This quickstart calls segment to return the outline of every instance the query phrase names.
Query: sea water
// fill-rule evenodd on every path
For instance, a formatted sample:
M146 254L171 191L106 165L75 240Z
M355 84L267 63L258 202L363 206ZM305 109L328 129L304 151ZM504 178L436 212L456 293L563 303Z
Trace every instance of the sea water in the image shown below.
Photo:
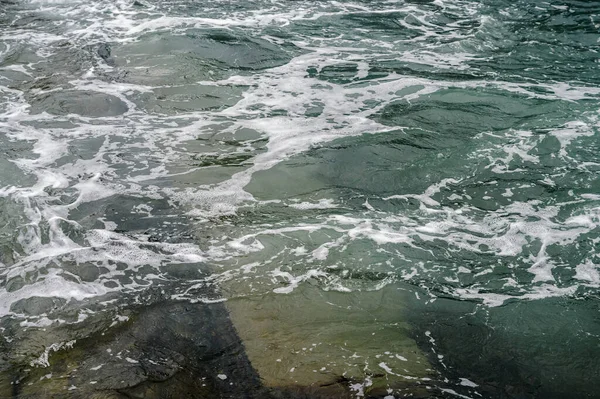
M0 0L0 397L231 397L279 395L318 397L596 398L600 368L600 183L599 177L600 3L589 1L476 0L377 1Z

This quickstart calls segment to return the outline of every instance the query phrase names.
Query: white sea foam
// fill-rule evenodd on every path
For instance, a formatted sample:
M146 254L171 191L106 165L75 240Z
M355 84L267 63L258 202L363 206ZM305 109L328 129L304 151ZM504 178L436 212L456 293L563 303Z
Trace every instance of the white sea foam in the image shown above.
M301 210L322 209L327 209L336 208L339 206L331 199L322 199L315 203L307 202L293 203L288 206Z
M11 265L0 265L3 278L20 278L43 270L48 272L16 291L0 290L0 314L8 314L12 303L34 295L79 300L104 295L113 290L142 289L144 285L136 281L110 288L103 283L149 266L145 281L160 279L159 267L176 263L213 262L219 270L209 278L226 280L241 276L266 276L273 282L269 289L286 294L308 279L321 279L340 289L351 289L329 274L327 267L376 269L384 266L364 260L346 266L339 255L351 245L366 246L364 257L387 253L391 259L385 270L407 279L435 279L440 266L411 259L400 248L428 251L426 245L447 245L448 251L497 256L498 263L471 270L478 283L469 288L447 288L452 295L498 305L511 298L531 299L574 293L576 285L560 286L553 275L558 266L548 252L553 245L571 244L598 225L598 212L590 209L569 216L562 222L561 205L540 207L535 201L518 200L519 186L504 191L509 202L483 216L474 206L463 204L468 194L445 195L464 181L445 177L419 192L400 192L382 199L388 202L412 199L421 204L418 212L401 214L383 212L374 205L379 198L364 200L365 214L323 216L317 221L285 226L259 225L205 245L152 243L136 233L118 233L120 223L100 218L105 228L90 228L70 219L87 206L118 196L146 201L162 199L193 220L209 221L239 212L242 206L261 205L245 188L259 174L300 153L340 138L402 130L378 123L374 117L388 105L400 101L411 102L448 88L504 91L528 98L572 102L599 97L600 89L577 83L518 83L495 80L448 81L403 75L385 66L398 60L424 68L464 71L483 58L471 48L476 37L499 27L494 19L477 17L479 2L437 1L433 4L456 17L456 22L438 24L435 9L396 2L369 4L326 2L287 8L275 2L269 10L242 12L212 10L212 16L189 16L166 3L150 5L141 13L128 1L81 2L50 0L30 2L56 17L54 34L42 30L2 31L2 58L20 44L35 47L40 60L53 54L57 42L69 40L76 48L106 42L118 45L137 42L147 34L183 35L196 29L227 29L234 33L261 33L265 25L278 28L338 16L382 15L417 35L402 40L363 33L360 42L339 37L297 36L293 41L267 36L270 43L293 45L298 51L286 64L253 73L194 83L219 89L240 88L239 99L232 105L209 110L185 111L169 116L143 110L138 97L169 87L128 83L103 76L119 68L96 65L54 87L29 93L37 97L51 93L83 91L114 96L127 105L127 112L114 117L91 118L79 115L32 114L23 91L0 85L2 100L0 127L9 140L32 146L28 155L11 159L18 169L35 180L33 185L3 184L0 196L20 205L25 219L18 229L19 252ZM202 167L189 167L190 152L184 147L199 137L224 137L245 129L257 132L268 143L243 166L213 184L171 184L173 178L198 172ZM526 129L506 133L484 132L475 139L497 137L499 145L474 151L472 159L488 159L487 169L496 174L515 174L528 165L541 166L538 135ZM561 143L558 156L569 160L572 144L597 133L598 121L586 114L548 132ZM513 281L514 294L490 293L486 284L497 266L518 267L512 258L528 252L522 260L533 281ZM108 270L95 281L76 281L61 274L53 261L66 259L79 264L94 263ZM282 203L305 214L345 209L332 199L304 198ZM319 72L349 64L357 66L346 84L308 75L309 69ZM574 280L597 286L599 272L588 259L575 266ZM66 161L81 140L102 140L94 154ZM291 253L309 267L288 270L275 266L280 255ZM136 214L152 219L160 211L149 204L135 205ZM456 283L469 269L460 266L443 281ZM285 240L290 245L278 251L270 248L267 237ZM33 75L33 65L11 65L8 70ZM187 286L174 296L191 298L194 291ZM317 103L322 111L314 117L305 115ZM461 28L464 22L478 22L475 31ZM553 176L541 176L541 183L554 185ZM595 200L589 192L575 200ZM167 73L178 74L173 66L166 65ZM263 260L251 256L268 251ZM69 127L47 127L57 122ZM115 263L122 262L127 266L118 270ZM78 240L71 231L83 232ZM194 282L191 287L199 287L206 282ZM447 206L447 198L459 205ZM389 70L383 77L377 71Z

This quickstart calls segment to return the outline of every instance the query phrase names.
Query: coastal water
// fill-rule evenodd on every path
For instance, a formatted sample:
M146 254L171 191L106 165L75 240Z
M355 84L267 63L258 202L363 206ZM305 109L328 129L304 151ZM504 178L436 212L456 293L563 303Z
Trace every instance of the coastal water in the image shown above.
M0 397L55 398L297 398L599 398L600 354L600 3L595 1L473 0L274 1L108 0L0 0Z

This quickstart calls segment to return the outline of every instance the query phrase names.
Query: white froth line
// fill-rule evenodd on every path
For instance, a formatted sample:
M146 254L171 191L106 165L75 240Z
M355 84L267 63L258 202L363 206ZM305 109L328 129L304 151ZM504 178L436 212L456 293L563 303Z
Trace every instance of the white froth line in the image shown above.
M320 199L317 203L305 202L290 204L287 206L297 209L302 210L323 209L327 209L338 208L340 205L335 204L334 200L330 199Z
M41 366L42 367L50 367L49 358L50 351L55 352L64 349L71 349L76 342L76 340L66 342L54 343L49 346L45 348L44 352L36 359L31 361L30 364L33 367ZM45 376L47 378L51 378L52 374L49 375L51 377Z
M286 294L291 293L294 289L298 287L301 282L308 280L312 278L321 277L327 277L327 273L314 269L310 269L305 273L299 276L294 276L287 272L283 272L278 268L271 272L271 274L274 278L281 277L287 280L287 286L273 289L273 292L282 294Z
M454 292L459 298L466 299L475 299L482 300L484 304L490 307L495 307L502 306L504 302L510 299L529 300L533 300L572 295L576 292L578 286L573 286L561 288L551 285L542 285L533 288L534 292L525 293L522 295L511 295L492 293L480 293L477 289L469 288L459 288L454 290Z
M472 399L474 398L464 395L460 394L453 390L448 388L440 388L441 391L459 397L463 399Z
M460 380L460 385L464 386L473 387L478 387L479 385L466 378L459 378Z

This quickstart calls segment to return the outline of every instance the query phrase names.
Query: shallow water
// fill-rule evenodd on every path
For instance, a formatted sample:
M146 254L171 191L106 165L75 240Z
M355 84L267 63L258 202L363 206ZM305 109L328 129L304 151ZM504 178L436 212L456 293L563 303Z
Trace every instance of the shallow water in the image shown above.
M402 1L158 1L0 0L0 396L26 397L170 397L270 397L373 397L566 398L597 397L596 378L600 373L600 317L598 251L600 240L599 121L600 73L600 6L597 2L469 0ZM106 364L100 385L91 371L100 363Z

